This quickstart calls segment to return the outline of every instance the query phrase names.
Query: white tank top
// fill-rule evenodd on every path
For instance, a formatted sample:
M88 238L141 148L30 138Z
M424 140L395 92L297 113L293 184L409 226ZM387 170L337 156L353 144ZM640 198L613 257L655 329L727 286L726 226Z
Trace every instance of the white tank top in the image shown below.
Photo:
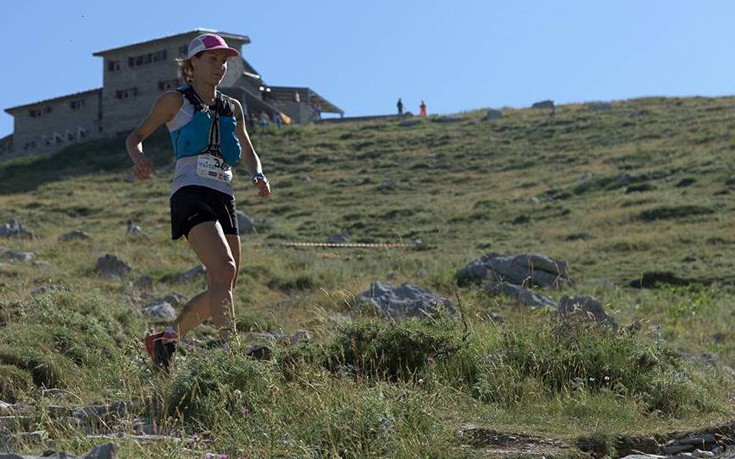
M172 183L171 196L182 187L192 185L205 186L227 194L233 197L232 176L231 168L218 158L205 154L201 155L184 157L177 159ZM183 103L180 109L174 118L165 124L170 132L178 129L190 122L196 108L182 95Z

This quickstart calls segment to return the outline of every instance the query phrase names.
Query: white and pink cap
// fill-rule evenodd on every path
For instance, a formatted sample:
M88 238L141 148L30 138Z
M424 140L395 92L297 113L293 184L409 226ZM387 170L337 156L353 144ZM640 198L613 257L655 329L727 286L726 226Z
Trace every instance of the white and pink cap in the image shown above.
M217 34L207 33L198 36L191 41L188 47L187 59L191 59L199 52L220 49L225 49L228 53L228 57L235 57L241 55L236 49L229 47L223 38Z

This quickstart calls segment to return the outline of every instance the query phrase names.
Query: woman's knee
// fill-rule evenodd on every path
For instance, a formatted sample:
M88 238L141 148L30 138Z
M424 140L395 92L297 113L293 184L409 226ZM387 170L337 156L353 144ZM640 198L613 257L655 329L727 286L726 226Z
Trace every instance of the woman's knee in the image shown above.
M234 259L231 258L222 260L217 263L207 267L208 271L208 283L222 283L228 286L232 285L236 277L237 271L237 267Z

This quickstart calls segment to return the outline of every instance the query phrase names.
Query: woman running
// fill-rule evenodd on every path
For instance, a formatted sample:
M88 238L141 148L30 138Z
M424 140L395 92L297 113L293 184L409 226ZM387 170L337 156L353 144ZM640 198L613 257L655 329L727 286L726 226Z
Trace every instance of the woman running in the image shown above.
M186 84L159 97L148 115L126 139L126 149L134 164L133 170L136 177L143 180L150 178L154 171L153 163L143 155L142 142L164 123L169 129L176 161L170 200L172 239L186 238L207 272L207 289L195 296L185 305L177 318L165 331L148 335L144 340L146 349L157 366L167 369L177 340L193 328L211 317L217 327L225 348L229 350L231 336L235 332L233 294L239 269L241 248L232 183L233 177L232 166L242 158L261 197L270 196L270 186L245 128L243 110L239 101L216 90L227 70L227 58L239 56L239 52L228 46L223 38L212 32L195 37L189 44L186 59L179 60L179 76Z

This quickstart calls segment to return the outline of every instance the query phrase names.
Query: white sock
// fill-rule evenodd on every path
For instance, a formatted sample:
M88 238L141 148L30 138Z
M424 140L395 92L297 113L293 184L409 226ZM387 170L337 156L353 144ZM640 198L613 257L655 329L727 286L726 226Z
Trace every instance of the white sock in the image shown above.
M229 352L230 351L230 347L229 342L224 342L223 346L225 350Z

